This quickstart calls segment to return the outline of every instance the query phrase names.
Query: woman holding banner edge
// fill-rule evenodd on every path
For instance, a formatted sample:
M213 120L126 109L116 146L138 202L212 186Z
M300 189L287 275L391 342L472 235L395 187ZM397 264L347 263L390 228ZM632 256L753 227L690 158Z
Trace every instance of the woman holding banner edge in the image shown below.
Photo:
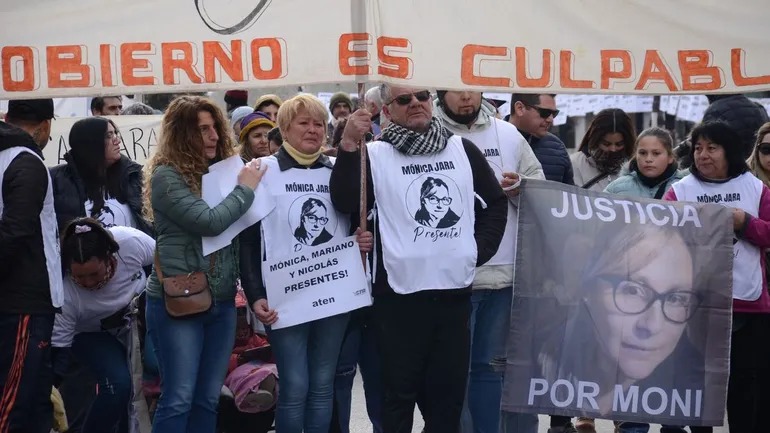
M770 248L770 189L752 174L742 156L740 137L734 129L722 122L709 122L696 126L691 133L691 155L694 162L690 175L674 185L664 196L664 200L718 203L733 209L734 224L733 313L732 340L730 350L730 378L727 397L727 412L731 433L758 433L767 431L767 422L763 412L770 403L767 391L770 386L770 350L766 343L770 337L770 301L765 274L766 263L762 250Z
M261 163L270 168L258 193L261 198L270 202L274 209L263 219L239 235L241 248L240 253L241 282L248 300L258 318L266 327L280 376L280 389L276 414L276 428L282 433L328 433L332 415L334 383L338 356L350 314L345 313L279 329L270 329L279 319L277 312L270 307L265 284L266 262L268 258L287 257L299 251L316 251L333 240L339 241L350 234L350 218L332 208L328 187L334 159L323 154L321 148L325 141L327 124L327 110L318 99L309 95L299 95L282 103L277 116L277 122L284 140L283 145L275 155L260 159ZM370 251L374 242L371 233L357 230L357 241L362 252ZM348 266L362 266L361 261L356 261ZM307 236L311 236L313 241L309 242Z
M638 136L635 144L634 155L630 162L628 172L608 185L604 192L616 194L623 196L660 199L673 183L677 182L685 176L685 171L678 171L673 149L673 139L670 133L663 128L653 127L643 131ZM647 433L650 425L645 423L615 421L618 433ZM682 427L662 425L660 433L686 433Z

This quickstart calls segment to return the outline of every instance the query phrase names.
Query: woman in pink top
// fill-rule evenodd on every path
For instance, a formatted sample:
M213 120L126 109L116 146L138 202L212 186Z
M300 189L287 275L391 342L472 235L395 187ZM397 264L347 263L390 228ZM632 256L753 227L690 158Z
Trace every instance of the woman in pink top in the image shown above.
M730 377L727 400L728 421L731 432L752 433L767 432L767 422L763 412L769 407L770 369L770 302L764 270L766 265L763 250L770 247L770 189L752 174L741 154L740 137L726 123L712 122L696 126L691 133L691 156L694 161L690 174L672 186L664 196L664 200L722 204L733 209L734 242L733 285L733 323L730 362Z

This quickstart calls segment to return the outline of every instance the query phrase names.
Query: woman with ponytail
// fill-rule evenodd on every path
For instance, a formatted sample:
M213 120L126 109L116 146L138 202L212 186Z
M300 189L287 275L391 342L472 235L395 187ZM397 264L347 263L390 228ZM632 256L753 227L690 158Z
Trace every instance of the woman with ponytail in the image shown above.
M54 371L59 372L65 368L67 354L71 353L77 361L86 367L97 380L99 392L88 412L81 431L85 433L128 432L129 407L132 391L127 349L119 337L119 331L125 330L124 315L132 299L144 290L146 280L143 268L152 264L155 242L151 237L134 228L117 226L105 229L100 222L90 218L79 218L72 221L63 231L61 241L64 299L61 313L56 315L52 340L54 351Z

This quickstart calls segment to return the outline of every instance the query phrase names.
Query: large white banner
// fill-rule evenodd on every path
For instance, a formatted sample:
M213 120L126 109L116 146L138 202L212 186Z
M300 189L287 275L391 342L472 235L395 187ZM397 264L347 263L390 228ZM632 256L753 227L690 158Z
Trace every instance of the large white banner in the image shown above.
M117 125L122 140L121 152L133 160L141 164L145 162L158 144L158 134L160 130L161 115L146 115L142 116L106 116ZM45 164L50 167L64 163L64 155L70 150L69 133L73 124L83 118L75 117L69 118L58 118L52 121L51 139L43 151Z
M457 89L473 88L499 92L608 93L664 93L750 92L770 89L770 8L765 0L592 0L570 1L542 0L323 0L114 0L28 0L0 2L2 41L0 52L0 99L192 91L358 81L387 81L426 87Z
M271 325L272 329L284 328L340 314L371 305L372 300L368 283L363 269L358 244L353 235L342 240L319 247L296 253L289 257L282 257L268 260L264 276L269 306L277 312L278 321Z

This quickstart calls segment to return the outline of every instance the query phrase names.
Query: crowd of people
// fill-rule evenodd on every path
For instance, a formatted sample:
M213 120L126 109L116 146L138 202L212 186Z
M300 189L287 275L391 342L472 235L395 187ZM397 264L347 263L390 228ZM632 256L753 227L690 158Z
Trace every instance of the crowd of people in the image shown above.
M541 179L621 196L696 202L698 196L740 192L740 199L725 204L733 209L734 250L733 319L727 413L732 433L764 432L765 389L770 385L770 353L761 342L770 336L770 296L767 285L765 250L770 246L770 125L766 111L739 94L716 99L685 143L676 146L669 131L655 126L638 132L627 112L612 107L595 114L576 152L570 154L551 129L558 110L551 94L512 94L510 117L502 119L497 104L474 91L438 91L385 84L370 88L359 106L345 93L334 94L328 107L312 95L300 94L285 101L275 95L264 95L248 106L246 91L226 92L226 111L204 96L178 96L164 111L158 147L143 167L120 153L121 133L108 115L156 113L143 103L122 109L119 96L93 98L92 117L77 121L71 129L65 163L47 170L40 151L48 144L54 107L51 99L10 101L0 134L0 433L65 431L127 433L151 418L153 433L211 433L222 430L222 397L229 397L241 408L273 412L278 433L349 433L353 379L361 369L368 415L375 433L410 433L417 405L428 433L537 433L539 416L500 410L514 287L515 247L518 233L517 202L522 179ZM266 261L354 235L371 275L373 306L285 328L271 328L279 319L265 284ZM245 298L249 317L258 319L270 348L268 359L248 362L263 374L239 396L233 396L233 351L240 343L237 297ZM216 207L201 199L202 179L211 165L238 154L244 162L235 186ZM263 207L259 221L241 232L230 245L204 256L201 238L220 235L256 204ZM159 378L159 396L150 412L141 413L142 390L134 363L139 360ZM551 415L549 433L593 432L594 419ZM649 432L649 425L614 420L619 433ZM367 227L360 227L362 174L366 182ZM309 197L284 187L288 182L316 186ZM663 425L661 433L683 432L685 427ZM366 147L366 174L361 171L362 146ZM711 427L688 427L692 433L711 431ZM64 401L67 418L55 417Z

